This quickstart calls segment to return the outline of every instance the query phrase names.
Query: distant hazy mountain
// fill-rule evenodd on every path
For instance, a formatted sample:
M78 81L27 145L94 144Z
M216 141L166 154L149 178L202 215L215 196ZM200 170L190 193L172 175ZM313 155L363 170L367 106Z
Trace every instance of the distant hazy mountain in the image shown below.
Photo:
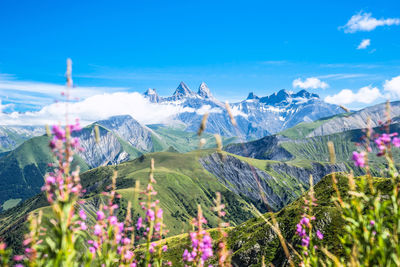
M210 90L204 82L199 86L197 93L192 91L185 83L181 82L171 97L160 97L154 89L149 89L144 94L151 102L175 105L182 107L183 111L175 116L174 119L183 123L188 131L196 131L205 112L209 113L206 131L212 133L218 133L224 136L240 136L246 139L255 139L270 135L291 127L301 122L311 122L318 119L342 113L343 111L339 106L327 103L320 99L318 95L304 90L294 93L284 90L265 97L259 97L252 93L244 100L240 102L231 104L231 108L238 124L238 128L233 127L231 123L224 104L213 96Z
M0 126L0 151L6 151L11 150L15 148L26 140L27 140L35 136L41 135L45 132L45 128L42 126Z

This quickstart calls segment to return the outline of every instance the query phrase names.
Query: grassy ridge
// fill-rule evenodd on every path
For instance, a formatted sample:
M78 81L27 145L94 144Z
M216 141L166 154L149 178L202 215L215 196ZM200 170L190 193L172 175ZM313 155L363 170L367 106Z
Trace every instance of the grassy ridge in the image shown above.
M53 156L48 146L49 138L46 136L42 136L38 137L35 137L25 142L20 146L14 150L6 154L4 157L0 158L0 204L10 199L18 199L16 198L26 199L40 192L40 189L43 184L43 178L46 172L52 170L48 167L48 163L53 162ZM73 163L73 166L80 166L81 170L84 171L89 169L88 165L79 157L75 155Z
M161 137L162 141L166 144L167 148L170 147L176 148L175 149L180 152L187 152L192 151L198 149L200 137L194 132L187 132L183 130L178 127L169 127L158 125L148 125L155 133ZM216 146L215 139L213 135L208 133L203 133L202 138L206 139L206 142L203 148L211 148ZM222 140L225 145L236 141L238 139L235 137L222 137ZM157 151L166 150L164 149L156 150Z

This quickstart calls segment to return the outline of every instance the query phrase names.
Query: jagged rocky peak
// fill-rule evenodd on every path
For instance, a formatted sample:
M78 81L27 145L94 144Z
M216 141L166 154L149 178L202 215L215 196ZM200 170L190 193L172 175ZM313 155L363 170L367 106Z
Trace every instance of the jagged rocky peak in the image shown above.
M252 92L250 92L246 100L260 99L259 98L259 97Z
M317 94L311 93L305 90L304 89L294 94L294 93L285 89L283 89L279 91L272 94L268 96L264 97L261 98L260 101L269 105L286 104L288 104L292 102L292 100L296 100L296 98L303 98L308 100L311 99L319 99L319 97Z
M274 93L269 96L263 97L259 100L262 100L260 101L267 104L272 105L280 103L286 103L291 96L291 92L288 91L284 89Z
M149 88L144 94L144 96L150 100L150 102L154 102L156 103L160 102L161 98L158 94L157 95L156 89L153 89Z
M194 94L186 84L182 81L179 85L175 91L173 95L174 98L179 99L190 96L194 95Z
M145 95L147 96L152 95L157 95L156 89L149 88L149 90L148 88L144 94Z
M198 91L198 95L204 98L211 98L213 97L210 91L210 90L205 82L202 82L199 87Z
M293 97L301 97L309 99L314 98L319 98L319 95L314 93L311 93L303 89L303 90L300 91L293 95Z

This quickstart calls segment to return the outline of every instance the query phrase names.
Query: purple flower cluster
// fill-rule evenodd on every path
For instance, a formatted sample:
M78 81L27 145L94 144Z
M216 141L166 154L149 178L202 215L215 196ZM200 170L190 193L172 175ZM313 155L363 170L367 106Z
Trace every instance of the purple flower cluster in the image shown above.
M208 232L203 229L202 225L207 223L206 219L202 215L201 209L199 209L198 219L194 219L192 223L197 230L196 232L190 232L191 246L191 251L185 249L183 256L183 260L188 264L192 264L195 266L204 266L204 264L209 258L213 256L212 243L212 239Z
M400 138L396 137L398 136L398 133L392 133L390 134L384 133L380 135L374 140L374 141L377 146L379 150L378 156L380 156L384 155L388 147L392 144L396 147L400 147Z
M70 137L70 133L75 132L80 130L79 120L76 120L75 125L70 125L66 126L66 130L56 124L52 128L53 139L51 140L49 145L57 159L57 164L55 170L46 175L45 183L41 190L46 192L48 202L51 204L57 199L65 202L71 194L77 197L81 196L82 187L80 183L79 171L72 172L70 176L65 170L70 168L74 153L74 150L81 150L78 139Z
M360 152L358 152L354 151L352 156L352 160L354 161L355 166L360 167L364 167L365 165L365 159L366 153L364 151Z
M116 194L115 187L115 178L113 178L113 188L111 192L102 192L108 199L108 204L104 206L100 206L100 208L96 213L96 223L93 227L93 239L88 240L89 250L92 255L92 258L101 257L105 257L102 251L105 246L109 250L108 254L112 252L116 253L115 257L119 259L121 263L127 264L130 266L136 266L137 262L134 256L134 241L131 236L134 229L131 224L130 215L128 212L125 222L119 222L117 217L114 215L119 206L113 202L115 198L120 198L120 195ZM86 215L83 211L79 213L81 219L86 219ZM101 258L99 261L102 262Z
M311 228L310 219L304 215L303 215L300 221L296 226L296 231L297 235L301 238L301 245L304 247L308 247L310 240L310 238L308 234L307 233L307 229L309 229Z
M310 237L307 232L312 227L310 222L316 218L313 216L309 218L307 215L303 215L300 221L296 226L296 233L301 239L301 246L307 249L310 243ZM316 233L317 238L321 240L323 239L323 235L320 230L317 230Z

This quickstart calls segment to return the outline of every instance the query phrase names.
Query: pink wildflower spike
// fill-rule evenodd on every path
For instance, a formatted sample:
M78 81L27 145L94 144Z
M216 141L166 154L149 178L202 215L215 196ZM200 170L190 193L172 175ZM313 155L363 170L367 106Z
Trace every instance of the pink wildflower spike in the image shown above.
M136 225L138 231L141 227L142 229L143 224L142 226L142 221L143 221L142 217L139 217Z
M162 247L162 251L165 252L167 251L167 245L165 245Z

